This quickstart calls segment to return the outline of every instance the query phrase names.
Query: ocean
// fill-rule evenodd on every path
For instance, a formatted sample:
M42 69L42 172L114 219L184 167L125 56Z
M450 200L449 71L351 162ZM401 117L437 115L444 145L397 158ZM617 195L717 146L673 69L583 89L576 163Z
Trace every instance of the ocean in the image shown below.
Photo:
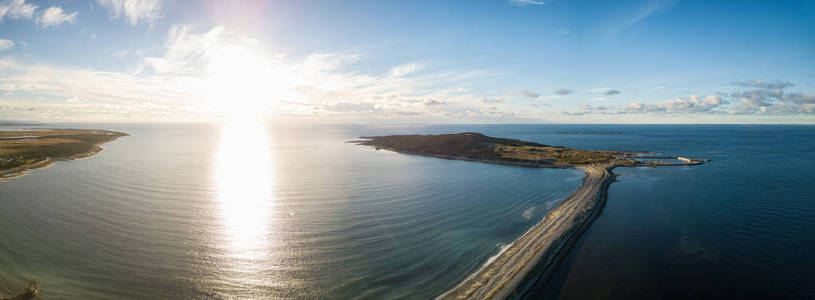
M610 147L626 147L712 159L710 163L698 166L671 168L616 168L615 173L622 175L609 188L608 201L602 213L577 243L549 281L539 287L529 298L569 299L815 299L815 171L815 126L746 125L684 126L633 126L618 128L626 137L609 143Z
M549 283L536 288L534 296L570 299L590 297L625 298L708 297L758 295L790 299L813 296L815 261L815 126L701 125L335 125L285 126L246 121L229 124L45 124L36 127L116 129L132 135L104 145L105 150L89 159L64 162L0 183L0 274L0 291L9 295L22 289L28 280L40 280L44 299L233 298L428 299L454 286L532 226L580 185L583 173L575 170L538 169L448 160L393 153L348 143L359 136L415 133L428 134L472 131L582 149L644 151L713 159L709 164L690 167L615 169L622 176L611 186L605 210L572 250Z

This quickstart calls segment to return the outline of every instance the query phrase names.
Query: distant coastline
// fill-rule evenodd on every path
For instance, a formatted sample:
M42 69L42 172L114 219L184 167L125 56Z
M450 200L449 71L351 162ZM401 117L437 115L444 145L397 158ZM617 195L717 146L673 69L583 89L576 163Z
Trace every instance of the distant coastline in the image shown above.
M119 132L103 130L69 129L58 129L52 130L39 129L31 130L0 131L0 182L24 175L31 170L45 168L60 160L76 160L90 157L104 150L100 145L117 139L128 134Z
M557 132L557 134L568 135L620 135L624 133L620 132L614 132L594 131L559 131L561 132Z
M491 259L453 288L439 295L436 299L502 299L522 295L531 287L548 279L558 263L564 258L569 248L599 215L606 201L608 188L616 177L612 170L617 167L697 165L709 161L705 159L693 159L676 156L648 156L644 153L608 151L592 151L572 149L516 140L489 137L478 133L461 133L457 134L417 136L419 135L364 137L354 143L402 153L440 158L529 167L548 168L577 168L583 170L586 175L581 186L558 206L497 256ZM676 159L679 162L652 161L644 162L636 158L653 158Z
M100 130L70 129L39 129L35 130L24 130L0 131L0 183L6 180L24 175L31 170L45 168L60 160L76 160L91 157L104 149L100 145L117 139L128 134L119 132ZM31 299L37 296L40 290L39 283L32 280L23 291L13 296L7 297L0 296L0 300L7 299Z

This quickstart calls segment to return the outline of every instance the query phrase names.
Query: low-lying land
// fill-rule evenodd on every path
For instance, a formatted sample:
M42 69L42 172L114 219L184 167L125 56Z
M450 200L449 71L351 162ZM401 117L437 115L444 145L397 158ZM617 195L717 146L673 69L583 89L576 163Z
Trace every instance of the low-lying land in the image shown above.
M625 156L627 152L581 150L511 139L490 137L479 133L468 133L433 135L401 135L365 137L356 142L362 145L369 145L374 147L398 152L453 159L485 161L490 162L547 167L569 167L576 164L609 163Z
M677 156L655 156L640 152L602 151L581 150L511 139L490 137L479 133L460 133L437 135L404 135L365 137L355 143L398 152L443 158L543 168L581 168L586 174L582 186L493 260L466 278L459 285L437 297L443 299L502 299L522 295L530 287L546 280L568 249L599 214L605 202L608 187L614 180L613 167L697 165L709 161L705 159L694 159ZM677 162L663 161L646 161L643 159L675 159Z
M55 160L64 160L88 157L102 150L99 145L116 139L127 134L118 132L103 130L69 129L60 129L58 130L36 130L0 131L0 179L22 174L27 170L46 166Z
M514 139L490 137L479 133L467 132L467 133L433 135L401 135L360 137L361 140L353 141L358 144L373 146L377 149L449 159L477 161L500 164L507 164L532 167L570 168L582 165L601 164L617 166L653 166L698 164L707 161L703 159L688 159L676 156L648 156L646 152L604 151L585 150L554 146ZM653 161L644 161L645 158L668 158L677 159L677 162Z

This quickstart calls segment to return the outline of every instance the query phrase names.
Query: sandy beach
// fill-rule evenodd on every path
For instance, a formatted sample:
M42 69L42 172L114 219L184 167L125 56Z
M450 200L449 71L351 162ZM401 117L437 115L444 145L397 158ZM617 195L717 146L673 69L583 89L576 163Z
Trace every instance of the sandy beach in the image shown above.
M605 201L607 188L614 179L612 171L613 166L591 165L576 167L583 170L586 175L581 186L569 197L547 215L537 224L491 262L454 288L439 296L438 299L502 299L521 293L527 285L535 283L538 278L545 277L555 264L563 250L585 230L599 213Z
M685 166L701 164L710 160L664 155L657 155L644 152L583 150L512 139L492 137L473 132L454 134L428 135L402 135L363 137L354 143L396 152L440 158L506 165L541 168L577 168L583 170L586 175L581 186L571 195L523 235L464 279L461 283L436 298L441 299L502 299L524 294L529 287L546 280L569 247L586 229L599 214L605 202L608 187L615 177L611 169L618 167L630 167ZM644 161L639 159L673 159L678 161Z

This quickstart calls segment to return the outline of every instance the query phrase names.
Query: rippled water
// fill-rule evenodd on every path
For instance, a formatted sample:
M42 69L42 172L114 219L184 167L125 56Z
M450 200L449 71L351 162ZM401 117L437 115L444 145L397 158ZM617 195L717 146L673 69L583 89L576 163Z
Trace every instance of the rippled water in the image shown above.
M582 173L572 170L534 169L445 160L399 154L344 143L361 135L454 132L480 129L471 127L325 126L289 128L246 122L227 125L53 124L44 127L85 127L118 130L132 134L104 146L106 150L88 159L64 162L0 184L0 292L6 295L20 290L30 278L42 281L43 298L93 299L196 298L428 298L452 286L521 234L580 185Z
M29 279L41 279L45 298L411 298L424 299L450 288L528 228L579 185L583 174L570 170L533 169L437 159L386 152L343 142L361 135L476 131L491 135L587 149L643 150L713 159L711 163L693 167L616 169L623 176L611 186L606 209L575 247L550 283L533 295L565 299L602 298L815 298L815 126L495 125L425 126L319 126L300 128L238 124L233 126L191 125L53 124L44 126L106 128L130 133L90 159L61 163L0 184L0 291L7 294L21 289ZM615 133L610 134L561 134L557 132Z
M815 126L722 126L622 126L614 128L624 134L615 136L602 146L617 149L639 149L713 159L711 163L693 167L616 169L620 180L610 186L608 201L601 215L575 246L548 285L539 287L533 298L545 297L555 299L815 299L815 153ZM565 143L581 146L604 137L570 137Z

